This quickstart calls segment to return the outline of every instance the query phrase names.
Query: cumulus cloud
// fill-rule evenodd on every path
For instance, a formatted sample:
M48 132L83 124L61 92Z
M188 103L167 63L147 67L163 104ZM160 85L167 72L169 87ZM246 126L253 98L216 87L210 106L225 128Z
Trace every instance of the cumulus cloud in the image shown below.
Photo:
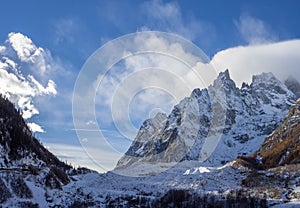
M39 114L39 110L34 104L34 98L40 96L53 95L57 94L55 81L46 78L51 72L51 70L57 69L57 64L53 59L49 51L35 45L30 38L20 33L9 33L8 38L0 48L0 93L4 95L14 102L21 111L24 119L30 119L34 115ZM43 129L37 124L33 123L29 123L31 130L39 132L43 132Z
M36 75L41 77L43 75L53 67L49 62L51 62L52 58L50 52L40 47L38 47L33 43L31 39L24 35L20 33L10 33L6 42L7 47L6 54L4 50L4 54L15 57L18 60L17 63ZM15 54L18 56L14 56Z
M8 39L7 41L12 47L16 52L20 60L24 62L35 62L35 57L40 55L39 54L44 50L41 48L37 48L32 42L29 38L20 33L11 33L8 35Z
M270 42L272 42L276 40L276 38L272 33L267 24L263 21L259 19L252 17L248 15L241 15L239 19L240 20L238 20L234 22L240 34L242 39L248 44L260 44Z

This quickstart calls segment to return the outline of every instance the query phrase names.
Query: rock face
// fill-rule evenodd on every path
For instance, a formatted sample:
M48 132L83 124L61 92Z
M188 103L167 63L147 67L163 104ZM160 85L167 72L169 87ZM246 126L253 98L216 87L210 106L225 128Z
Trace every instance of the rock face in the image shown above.
M279 166L300 163L300 98L296 104L291 107L287 115L281 125L269 136L265 140L257 152L256 155L261 158L261 162L265 168L271 168Z
M265 137L269 135L282 121L289 108L297 100L296 95L292 92L271 73L264 73L253 76L251 85L243 83L242 88L237 88L234 82L230 77L228 70L224 72L220 73L214 83L206 89L196 89L192 92L191 96L184 99L177 105L173 109L170 115L158 114L155 118L145 121L141 127L134 141L126 153L119 161L117 165L117 169L124 168L139 161L152 163L159 162L166 163L183 161L184 160L196 160L201 161L212 166L218 166L234 159L238 156L252 154L262 143Z

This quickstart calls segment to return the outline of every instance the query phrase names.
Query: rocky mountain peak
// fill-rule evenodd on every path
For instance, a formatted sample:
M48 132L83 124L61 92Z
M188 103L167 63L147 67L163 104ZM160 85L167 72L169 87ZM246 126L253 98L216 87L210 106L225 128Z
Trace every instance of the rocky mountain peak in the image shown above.
M278 108L279 109L288 109L289 106L293 103L294 103L297 98L295 94L288 89L284 84L271 73L261 73L263 74L253 76L251 85L250 86L253 92L260 101L263 104Z
M224 72L220 72L217 79L220 79L224 81L224 80L228 80L232 78L230 78L229 70L227 68Z
M229 70L227 68L224 72L220 72L217 78L213 83L213 87L217 89L223 89L227 92L234 91L236 89L236 85L234 81L230 78Z
M139 161L148 162L178 162L184 160L197 160L215 166L225 163L234 159L240 155L247 155L251 154L258 149L263 140L267 136L280 124L292 103L295 103L296 97L292 92L271 73L264 73L260 75L253 76L253 83L249 85L244 84L241 89L237 88L234 82L230 77L229 70L220 73L212 85L205 89L194 89L190 97L185 98L177 105L173 109L170 115L166 116L159 116L155 123L153 120L148 120L144 123L126 154L119 161L117 168L126 167L131 164ZM218 96L223 93L225 96Z
M257 75L253 75L252 80L251 86L257 90L259 90L269 92L274 92L278 94L284 94L288 92L290 92L286 86L278 79L275 77L273 73L269 72L270 73L264 73Z
M277 79L272 72L264 72L262 73L257 75L253 75L252 78L252 83L262 83L266 82L266 84L269 83L273 83L271 82L276 81L277 83Z
M270 90L280 94L284 94L287 90L286 86L279 80L275 77L273 73L269 72L270 73L264 73L257 75L253 75L252 80L251 86L254 88L258 89L256 90L270 91Z

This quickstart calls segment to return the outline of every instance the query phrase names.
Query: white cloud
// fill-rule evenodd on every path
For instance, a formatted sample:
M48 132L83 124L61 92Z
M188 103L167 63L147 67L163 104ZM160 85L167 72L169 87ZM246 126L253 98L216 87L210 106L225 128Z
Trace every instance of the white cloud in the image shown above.
M259 19L252 17L248 15L243 15L241 16L240 16L239 20L234 22L243 40L247 43L252 45L253 44L260 44L270 42L272 42L276 40L276 38L272 33L268 27L266 23Z
M187 20L183 19L180 6L175 2L171 2L165 3L160 0L154 0L152 1L148 1L142 4L142 12L146 17L146 25L140 28L140 30L156 30L168 32L176 33L190 40L194 40L196 39L204 43L211 42L215 37L215 31L214 27L210 24L206 22L197 20L192 18L188 19Z
M38 94L49 95L51 94L56 95L57 93L56 89L56 85L54 81L53 80L49 80L47 86L45 87L40 84L32 75L28 75L27 77L29 81L30 80L32 84L36 85L34 86Z
M33 62L34 54L36 54L41 53L39 52L43 50L40 48L36 48L36 47L29 38L20 33L10 33L8 36L8 40L7 40L14 50L16 51L18 56L21 61L28 62Z
M16 98L18 99L17 103L19 108L22 109L22 115L24 119L28 119L32 117L34 115L39 113L38 109L33 105L32 101L32 97L29 97L21 96Z
M49 51L35 45L30 38L20 33L10 33L7 40L5 41L3 46L0 45L0 93L6 96L20 108L24 119L29 119L34 115L39 114L39 110L34 104L34 98L49 95L55 95L57 94L55 81L48 79L48 75L52 73L60 67L58 63L53 59ZM42 128L36 124L30 123L33 131L43 132Z
M10 68L10 66L5 61L3 62L2 63L0 59L0 77L1 83L0 92L1 94L5 94L9 96L11 95L15 95L20 96L18 95L29 96L34 96L35 93L33 87L32 89L29 83L29 82L25 80L25 78L21 75L16 73L12 73L17 70L11 70L12 72L9 72Z
M202 70L209 60L193 44L189 43L175 35L163 33L142 32L132 36L127 36L122 40L118 39L104 46L91 57L80 73L80 77L77 80L74 92L73 109L73 118L79 139L88 138L88 142L81 142L85 147L90 144L94 149L105 149L105 152L98 151L99 158L105 158L109 153L111 156L110 160L116 163L121 153L127 146L129 142L124 137L132 139L136 136L138 126L133 125L132 121L137 120L142 121L148 118L149 114L153 113L153 109L160 109L168 113L171 111L172 106L191 93L194 88L206 86L205 79L206 75L212 73L211 77L217 77L216 73L212 68L206 67L207 71ZM101 131L104 129L118 130L108 135L104 131L102 135L96 131L99 127ZM122 61L118 62L119 56L125 57ZM198 73L198 69L203 72L202 77ZM113 66L108 72L106 70ZM203 61L202 65L198 63ZM166 94L170 95L166 98Z
M27 123L28 127L30 128L32 132L36 132L43 133L45 132L43 128L39 125L35 123Z
M6 49L1 52L2 56L8 57L14 61L18 66L20 71L25 75L31 74L38 78L40 82L44 83L48 81L48 77L54 74L59 71L62 72L62 71L66 72L62 66L59 59L54 59L51 54L49 50L36 46L30 38L20 33L15 33L11 32L13 33L9 33L8 38L5 42L3 47Z
M54 40L56 44L59 44L66 41L73 43L74 42L74 38L73 36L74 32L78 29L76 20L71 18L65 18L57 21L54 26L55 34L55 38Z
M213 57L212 62L215 67L218 71L222 71L227 68L230 70L231 76L240 86L242 82L250 83L253 74L259 74L263 72L272 72L275 76L283 81L289 76L291 75L300 81L300 72L299 68L300 64L300 39L296 40L284 41L281 42L265 44L250 46L245 46L230 48L219 52Z
M155 1L150 1L144 4L145 8L148 13L147 13L151 18L156 19L163 22L161 22L162 25L166 25L170 24L174 22L178 22L178 24L182 24L182 19L179 5L178 4L173 2L171 3L164 3L158 0L153 0Z
M26 36L20 33L9 33L7 42L17 54L18 57L21 62L30 64L34 64L34 67L31 67L31 69L38 74L41 75L46 72L47 68L49 70L50 66L46 62L49 55L47 51L46 51L42 48L38 47Z

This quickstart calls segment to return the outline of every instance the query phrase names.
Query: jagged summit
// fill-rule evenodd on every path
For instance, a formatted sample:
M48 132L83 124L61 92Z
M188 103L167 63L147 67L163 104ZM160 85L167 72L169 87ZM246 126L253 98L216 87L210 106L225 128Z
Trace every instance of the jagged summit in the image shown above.
M274 92L278 94L290 93L290 92L284 84L278 79L273 75L274 74L270 72L268 73L263 73L259 75L253 75L252 80L251 86L257 90L258 90L261 92Z
M178 162L184 160L199 160L204 162L213 166L217 166L233 160L240 155L249 155L259 148L265 137L271 133L280 123L283 119L289 108L296 100L296 96L282 83L271 73L265 73L253 76L253 82L249 85L244 84L241 88L237 88L234 82L230 77L229 70L225 70L219 74L213 84L206 89L194 89L190 97L183 99L179 104L175 106L170 115L162 122L156 122L155 129L146 122L128 150L118 163L117 168L125 168L134 163L139 161L150 162Z
M272 72L268 72L266 73L264 72L258 75L253 75L252 78L252 83L262 83L266 84L267 83L271 83L275 80L277 83L277 79Z
M226 91L232 91L236 89L236 85L234 81L232 80L230 76L229 71L227 68L224 72L220 72L217 78L213 83L213 87L217 89L218 88L222 88Z
M230 80L231 79L230 76L229 71L227 68L224 72L220 72L217 78L217 79L226 80Z
M291 105L296 102L297 97L294 93L289 90L284 84L271 73L263 73L260 75L254 75L253 77L253 81L250 86L259 101L260 102L268 107L264 109L264 112L268 111L269 107L273 108L277 108L280 112L284 109L288 109L290 105Z

